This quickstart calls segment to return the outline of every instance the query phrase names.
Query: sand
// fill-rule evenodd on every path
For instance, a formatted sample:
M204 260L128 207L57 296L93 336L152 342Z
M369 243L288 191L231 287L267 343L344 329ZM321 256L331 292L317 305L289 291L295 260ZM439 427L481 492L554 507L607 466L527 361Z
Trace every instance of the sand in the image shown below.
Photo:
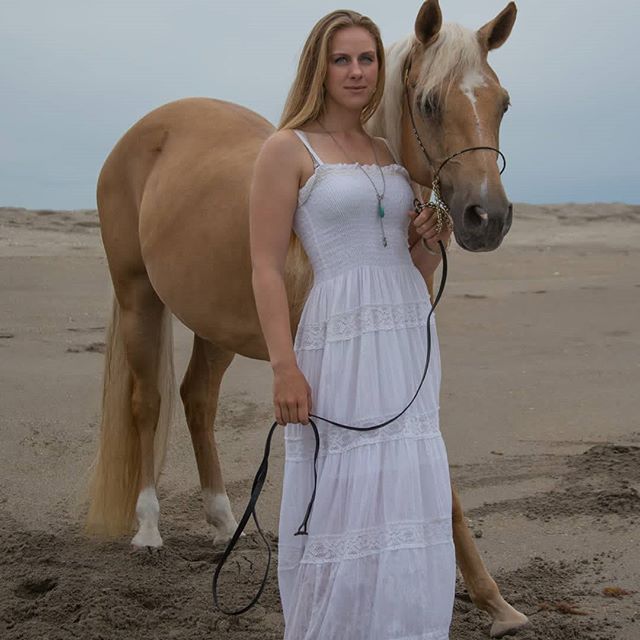
M452 248L450 281L437 318L443 357L442 428L455 481L481 553L506 598L531 618L531 626L516 637L543 640L636 640L640 635L640 394L640 206L617 204L573 204L538 206L517 204L514 227L502 247L490 254L471 254ZM97 438L105 326L110 306L110 286L95 211L34 211L0 208L0 431L0 638L113 639L145 638L267 640L283 637L274 564L269 584L257 608L238 618L228 618L213 611L210 590L213 568L222 549L214 546L202 512L196 469L183 414L177 414L160 489L163 550L158 553L131 553L127 538L108 542L89 541L81 534L82 490ZM224 379L216 431L229 493L237 517L243 511L272 415L269 364L236 357ZM260 540L250 531L224 575L221 594L227 607L241 606L260 579L266 556ZM279 432L259 513L275 550L282 468L282 438ZM489 617L473 608L463 584L458 584L451 639L466 640L488 637ZM176 369L182 376L190 350L190 333L176 321Z

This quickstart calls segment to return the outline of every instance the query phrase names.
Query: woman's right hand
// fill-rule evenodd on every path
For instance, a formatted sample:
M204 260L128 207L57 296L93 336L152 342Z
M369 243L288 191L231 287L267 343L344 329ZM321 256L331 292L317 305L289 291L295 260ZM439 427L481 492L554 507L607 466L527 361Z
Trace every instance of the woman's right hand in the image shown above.
M312 390L304 375L297 365L291 365L274 371L273 396L274 402L275 418L278 424L283 426L289 423L297 423L308 424L309 414L312 410Z

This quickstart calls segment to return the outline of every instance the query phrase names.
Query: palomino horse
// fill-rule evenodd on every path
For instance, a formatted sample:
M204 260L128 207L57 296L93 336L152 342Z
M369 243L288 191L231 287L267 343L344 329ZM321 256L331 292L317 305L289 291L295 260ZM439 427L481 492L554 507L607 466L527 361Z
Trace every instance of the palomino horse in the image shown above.
M194 332L193 352L180 390L198 466L206 518L216 529L216 541L227 541L236 527L220 469L213 428L222 376L237 353L250 358L269 360L252 292L249 244L248 197L253 165L262 144L275 128L262 117L238 105L203 98L180 100L158 108L141 119L116 143L100 174L97 193L101 230L115 293L111 323L108 332L100 443L92 477L87 527L90 532L117 535L130 530L136 515L139 527L131 543L136 547L161 547L156 484L164 456L173 392L171 313ZM386 137L417 183L430 185L433 169L422 156L410 126L407 105L411 103L420 135L434 163L467 146L498 145L498 128L508 97L487 61L488 51L505 43L517 14L513 2L476 33L454 24L443 24L438 0L426 0L417 15L415 33L388 49L387 86L383 103L369 127L373 133ZM473 251L497 248L510 225L511 213L491 151L472 151L450 163L442 175L443 194L450 204L458 244ZM458 562L473 602L493 617L492 635L499 636L524 624L527 619L505 602L484 566L464 520L459 500L454 490L454 537ZM308 258L293 232L286 263L286 283L293 336L313 278ZM410 62L406 95L403 72Z

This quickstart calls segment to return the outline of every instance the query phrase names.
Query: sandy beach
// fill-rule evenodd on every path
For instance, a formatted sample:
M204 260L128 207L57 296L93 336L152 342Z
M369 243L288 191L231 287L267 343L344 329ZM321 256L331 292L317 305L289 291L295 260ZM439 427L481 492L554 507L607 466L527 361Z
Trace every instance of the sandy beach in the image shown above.
M620 204L515 205L513 228L501 248L492 253L473 254L451 247L449 284L437 315L443 370L440 423L447 446L451 471L482 556L508 601L530 617L531 625L516 636L528 640L638 640L640 631L640 206ZM258 606L239 618L228 618L213 611L210 587L213 570L222 548L214 546L202 511L196 466L182 410L177 412L159 491L164 548L158 553L131 553L127 538L101 543L82 535L83 486L97 444L105 331L111 303L111 289L95 211L36 211L0 207L0 567L0 637L4 639L186 639L273 640L282 638L282 617L278 596L274 557L269 583ZM273 417L269 363L236 357L223 381L216 432L229 494L237 518L242 513ZM261 577L267 553L251 528L221 584L225 605L238 607L250 597ZM283 457L281 431L271 458L270 475L257 509L275 552ZM489 617L475 610L459 579L451 640L488 638ZM178 379L183 374L191 347L191 333L175 320L175 354Z

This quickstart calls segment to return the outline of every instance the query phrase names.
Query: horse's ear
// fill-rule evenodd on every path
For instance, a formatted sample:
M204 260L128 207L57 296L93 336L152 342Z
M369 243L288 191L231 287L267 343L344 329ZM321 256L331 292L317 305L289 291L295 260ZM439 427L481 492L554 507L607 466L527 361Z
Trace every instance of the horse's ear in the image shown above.
M517 9L514 1L512 1L492 20L479 29L477 33L480 43L484 46L486 51L498 48L508 39L516 19Z
M418 13L415 23L415 34L417 39L425 46L431 43L437 36L440 31L442 24L442 15L438 0L426 0L421 7Z

